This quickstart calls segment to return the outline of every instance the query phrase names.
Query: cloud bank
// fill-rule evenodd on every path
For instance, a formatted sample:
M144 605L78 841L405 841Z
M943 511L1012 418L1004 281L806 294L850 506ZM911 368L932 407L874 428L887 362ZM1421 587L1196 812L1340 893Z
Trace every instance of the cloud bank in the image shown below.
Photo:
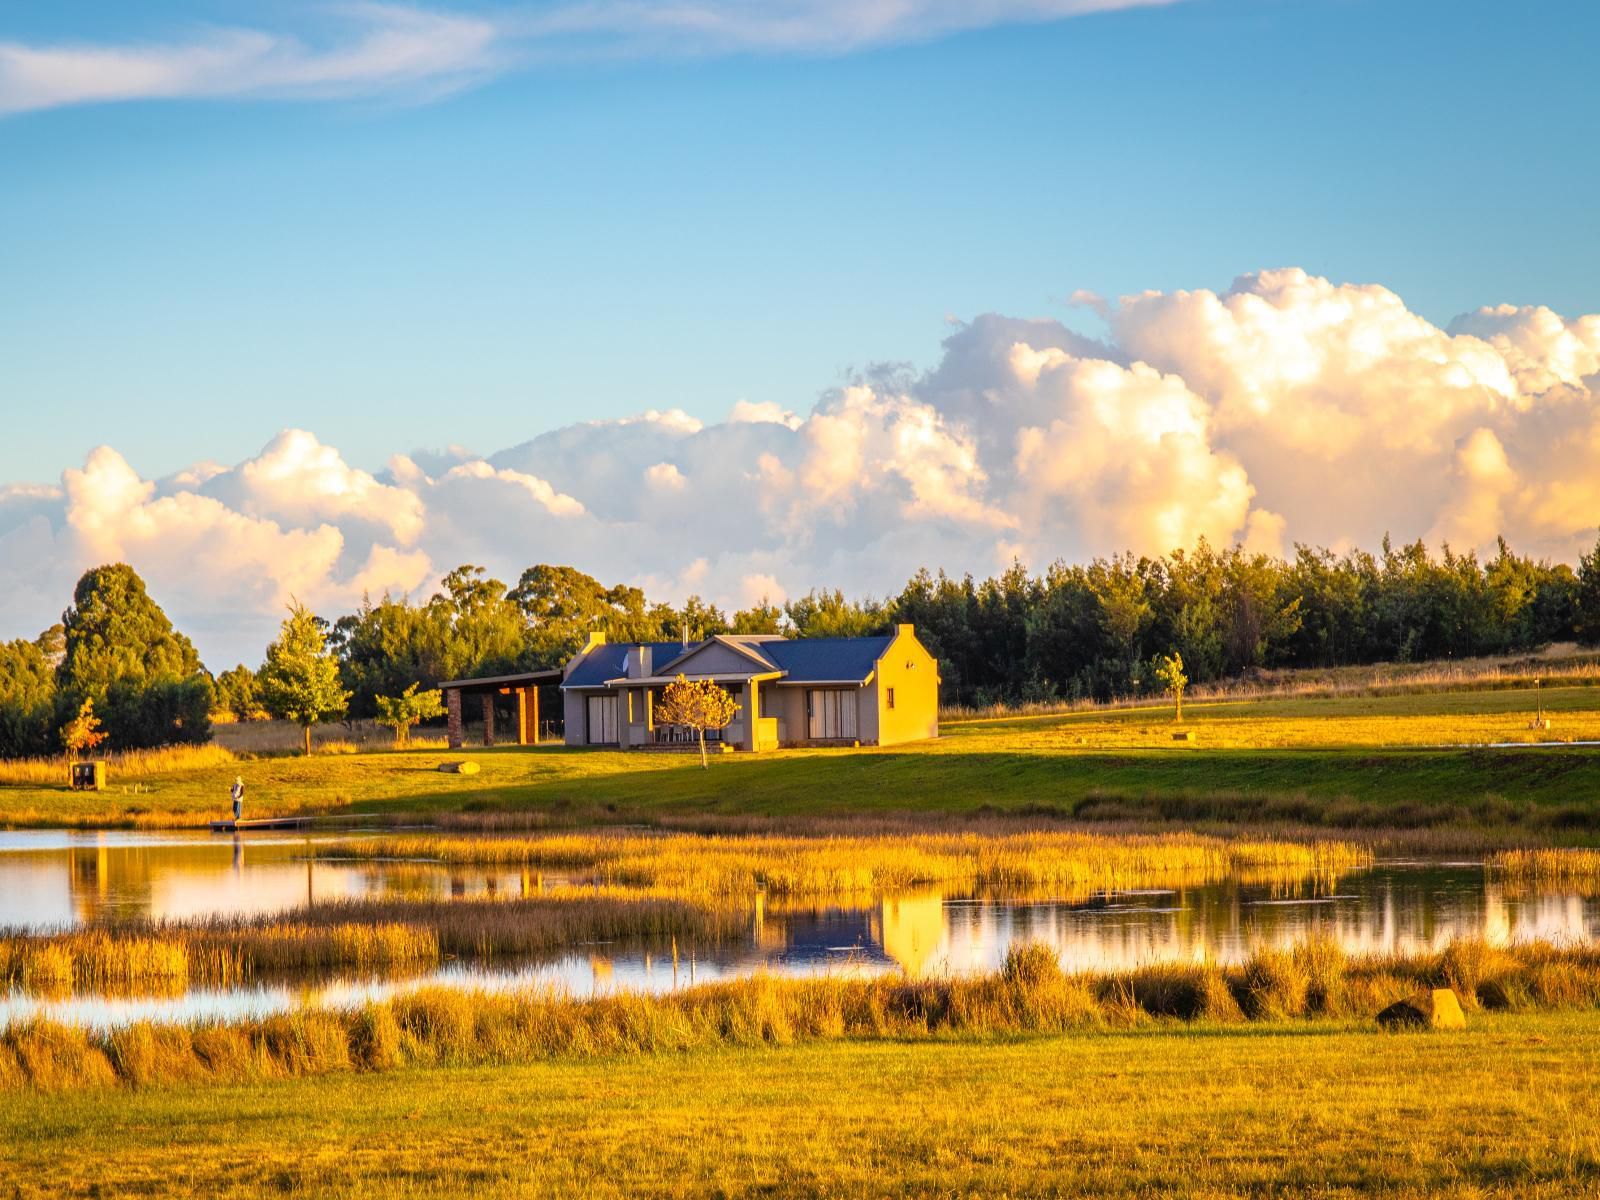
M701 57L734 54L839 54L1001 25L1049 22L1097 12L1166 5L1175 0L807 0L575 0L571 2L473 12L363 2L338 7L334 26L306 33L247 28L209 28L185 39L134 43L25 43L0 40L0 115L81 104L154 99L207 98L308 99L379 96L427 99L539 62L648 57Z
M1485 307L1437 328L1381 286L1340 284L1290 268L1243 276L1225 291L1148 292L1103 305L1109 337L1098 342L1056 322L983 315L950 335L940 361L922 374L877 370L822 396L809 414L743 401L724 420L707 423L677 410L569 425L487 456L460 449L396 456L377 474L355 468L309 431L286 430L244 463L202 463L164 479L145 479L110 446L97 449L53 484L0 487L0 631L30 637L55 618L82 568L118 558L132 562L215 668L257 659L291 594L328 614L350 610L364 593L427 594L442 573L467 560L487 565L508 582L532 562L570 563L607 581L635 581L666 600L696 592L730 607L827 586L886 595L922 565L986 574L1018 556L1033 566L1129 550L1159 553L1205 538L1283 553L1295 542L1374 547L1385 532L1484 550L1502 533L1519 549L1573 562L1600 526L1600 316L1566 319L1546 308Z

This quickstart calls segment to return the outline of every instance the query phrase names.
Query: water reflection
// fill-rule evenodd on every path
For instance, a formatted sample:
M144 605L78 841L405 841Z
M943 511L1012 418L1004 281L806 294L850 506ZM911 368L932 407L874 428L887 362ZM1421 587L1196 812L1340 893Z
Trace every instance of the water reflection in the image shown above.
M345 835L220 835L177 833L30 831L0 833L0 926L41 932L125 920L274 915L340 899L415 899L535 894L550 878L518 868L447 867L440 863L315 860L308 854L313 842L340 839Z
M794 903L754 897L744 931L718 945L639 944L582 946L540 962L454 963L404 978L331 974L301 980L138 998L0 996L0 1023L39 1014L101 1027L138 1019L213 1019L278 1012L301 1003L343 1005L434 984L499 989L548 988L583 997L628 989L658 991L765 970L795 975L894 972L921 976L994 970L1016 941L1041 941L1053 947L1068 970L1113 970L1161 960L1237 961L1259 945L1286 945L1316 933L1334 938L1349 954L1437 949L1456 936L1481 936L1500 943L1540 939L1564 943L1600 941L1600 899L1569 886L1513 890L1487 878L1477 863L1391 862L1302 890L1251 880L1081 897L976 897L931 890L848 902ZM311 860L305 836L226 839L181 834L0 834L0 924L47 929L105 920L281 913L343 897L420 898L535 895L552 880L519 868L463 868L416 860L374 862Z

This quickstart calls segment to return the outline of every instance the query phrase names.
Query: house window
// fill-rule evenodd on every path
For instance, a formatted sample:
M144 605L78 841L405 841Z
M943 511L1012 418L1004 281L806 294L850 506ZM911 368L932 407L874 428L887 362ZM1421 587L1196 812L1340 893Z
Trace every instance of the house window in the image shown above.
M892 711L895 707L895 689L891 687L887 689L887 708Z

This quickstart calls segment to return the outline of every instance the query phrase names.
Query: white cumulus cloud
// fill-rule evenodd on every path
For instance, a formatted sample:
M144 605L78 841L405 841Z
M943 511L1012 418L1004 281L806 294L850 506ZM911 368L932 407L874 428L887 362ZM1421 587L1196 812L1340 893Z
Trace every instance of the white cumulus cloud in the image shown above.
M359 469L308 431L284 430L256 455L232 465L207 462L163 479L146 478L111 447L99 448L53 483L0 485L0 633L30 637L57 617L82 569L113 558L130 561L215 667L255 660L292 595L332 617L355 606L363 592L426 595L452 566L479 562L508 583L534 562L570 563L608 582L634 582L673 602L692 592L730 608L834 585L856 594L891 595L918 566L990 573L1019 553L1033 567L1124 550L1161 554L1200 538L1281 553L1295 542L1373 546L1387 532L1487 550L1501 534L1522 550L1572 561L1600 525L1600 317L1563 317L1543 308L1485 307L1438 328L1379 285L1335 283L1291 268L1243 276L1227 289L1143 293L1103 305L1111 339L1097 342L1055 322L986 314L954 329L939 361L922 374L877 370L826 394L804 415L746 402L711 424L678 410L568 425L483 457L464 449L395 455L378 475Z

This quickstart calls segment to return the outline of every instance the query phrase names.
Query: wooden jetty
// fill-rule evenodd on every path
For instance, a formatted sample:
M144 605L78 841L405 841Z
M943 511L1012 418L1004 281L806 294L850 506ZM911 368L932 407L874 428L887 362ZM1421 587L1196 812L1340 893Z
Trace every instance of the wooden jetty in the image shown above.
M311 813L275 817L247 818L238 821L228 818L210 821L207 826L212 832L227 833L266 830L308 829L317 826L366 823L397 827L414 827L394 824L402 819L400 815L389 813L322 814Z
M236 821L231 818L211 821L207 826L214 832L239 832L255 830L296 829L307 827L317 818L311 815L290 816L261 818L249 818Z

